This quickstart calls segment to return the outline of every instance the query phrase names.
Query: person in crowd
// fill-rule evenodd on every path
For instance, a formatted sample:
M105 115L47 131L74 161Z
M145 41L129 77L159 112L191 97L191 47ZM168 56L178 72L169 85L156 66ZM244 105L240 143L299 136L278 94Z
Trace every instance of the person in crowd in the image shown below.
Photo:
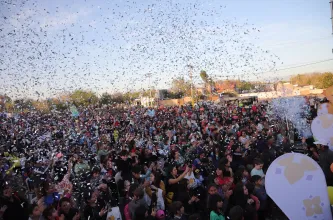
M244 220L244 212L241 206L236 206L232 207L229 213L229 219L232 220Z
M60 199L60 195L59 194L56 190L55 184L54 183L49 181L46 181L41 184L41 193L42 197L38 200L38 204L42 211L43 210L49 206L57 207Z
M200 169L195 169L194 174L196 185L198 187L203 187L204 181L204 179L202 175L201 174L201 173Z
M217 194L215 194L211 196L209 200L209 206L208 206L210 213L210 220L225 220L225 217L223 212L222 211L223 204L222 197Z
M247 219L260 220L268 217L274 204L269 200L264 187L265 172L280 153L290 152L292 147L287 139L285 120L271 119L264 116L268 109L268 102L249 104L248 108L230 104L225 106L205 102L192 106L187 105L170 107L146 108L130 106L126 108L92 105L85 107L78 106L79 116L74 118L66 108L62 112L54 111L46 114L40 111L16 113L11 118L0 113L0 180L1 184L0 191L0 216L4 219L78 219L105 220L117 216L127 220L143 218L156 220L169 219L228 219ZM318 161L324 172L328 185L333 185L330 167L333 161L331 151L325 146L305 142L301 139L306 151L310 148L311 156ZM282 142L281 149L274 146Z
M170 211L172 216L171 220L187 220L186 216L184 214L184 208L183 204L179 201L174 201L170 206Z
M9 184L11 183L7 182L9 183L3 183L1 188L0 205L0 217L5 220L18 219L27 219L29 218L28 209L28 202L20 196L19 196L17 192L14 192L11 186Z
M244 166L240 166L236 172L234 178L235 176L235 181L236 183L241 182L244 184L248 184L246 183L250 182L250 177L249 173L245 167Z
M330 167L333 162L333 153L328 147L326 144L317 144L317 148L319 149L319 164L323 170L327 183L328 186L333 186L333 173L330 168Z
M258 175L254 175L253 177L252 175L252 180L255 185L254 194L252 194L258 198L260 202L260 206L258 210L258 220L264 220L267 216L268 198L266 191L263 185L263 181L262 177Z
M97 191L90 191L88 190L84 192L84 198L86 205L84 209L84 215L85 219L98 220L106 220L107 216L107 207L102 207L97 203L98 193Z
M198 214L194 214L190 216L189 216L188 220L200 220L201 218L202 217Z
M80 214L78 209L72 207L71 200L69 198L63 197L59 202L59 212L58 210L59 216L63 215L65 220L80 220Z
M134 191L134 195L133 199L128 205L128 207L131 219L134 220L136 219L135 213L138 207L141 206L145 206L147 210L148 209L148 205L145 201L143 197L144 197L144 192L143 188L139 187Z
M232 184L233 182L233 178L229 176L228 178L228 176L224 176L225 166L222 164L220 164L218 168L216 170L216 174L214 179L214 183L219 186L221 187L226 184ZM230 176L230 173L229 174Z
M132 174L131 182L139 185L143 182L145 178L143 178L145 177L141 175L142 170L140 166L139 165L135 165L131 170Z
M167 184L167 188L168 194L167 192L166 199L168 204L171 204L174 198L176 198L179 190L178 189L179 184L180 182L186 175L189 171L189 169L187 166L182 174L178 176L178 171L176 166L172 165L169 167L170 171L168 176L166 179Z
M64 215L59 216L56 210L53 206L49 206L45 208L43 212L43 216L45 220L64 220Z
M258 159L257 160L256 159L254 163L254 167L251 171L251 177L254 177L252 176L257 175L263 178L264 176L265 178L265 175L263 171L263 165L264 165L262 161L263 160Z
M195 189L198 186L197 183L193 170L192 165L189 165L189 168L187 173L184 178L188 180L188 184L187 187L191 189Z
M77 154L76 155L75 153L74 158L75 163L74 170L75 175L80 176L84 175L84 173L89 172L90 168L87 161L83 160L83 157L81 155Z
M161 179L157 179L157 181L155 181L155 176L152 172L150 175L149 182L145 188L145 192L148 197L146 201L150 206L156 210L164 210L165 208L164 197L165 199L165 194L163 196L163 192L165 193L165 189L163 181L161 181ZM156 176L159 178L159 174L157 172Z
M247 220L251 220L255 219L256 213L255 204L254 200L250 197L247 187L241 182L237 184L230 199L229 205L234 206L241 206L244 211L244 219Z
M257 220L258 218L257 212L260 208L260 200L254 195L255 185L254 183L250 182L245 185L248 190L249 199L250 197L254 202L255 205L254 205L256 213L255 214L254 220Z
M29 215L29 220L42 220L42 213L38 205L36 204L38 203L34 203L30 205L28 213Z

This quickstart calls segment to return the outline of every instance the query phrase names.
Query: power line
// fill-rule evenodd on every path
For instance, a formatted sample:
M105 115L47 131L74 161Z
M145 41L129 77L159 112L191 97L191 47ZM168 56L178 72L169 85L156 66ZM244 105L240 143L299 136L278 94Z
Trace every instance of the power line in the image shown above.
M253 73L254 75L268 73L276 72L286 70L293 69L301 67L313 65L326 62L333 61L333 57L332 59L329 59L313 62L301 65L294 66L286 68L273 70L262 72ZM240 77L245 76L249 74L241 74L239 75ZM220 76L223 77L233 77L237 75L230 76L230 75L228 76Z
M333 0L331 0L330 3L331 9L330 7L331 11L331 15L332 25L332 35L333 33Z
M300 65L292 67L281 69L275 70L275 72L278 71L286 70L291 69L302 67L306 66L313 65L325 62L332 61L333 61L333 59L326 59L328 60L324 60L311 63ZM271 72L272 71L269 71L265 73Z
M293 44L297 44L295 45L299 44L301 45L307 43L316 43L315 41L326 39L328 39L332 37L333 36L325 36L327 37L314 38L306 40L300 41L292 41L281 43L269 45L265 46L265 47L269 48L273 48L275 47L288 45Z

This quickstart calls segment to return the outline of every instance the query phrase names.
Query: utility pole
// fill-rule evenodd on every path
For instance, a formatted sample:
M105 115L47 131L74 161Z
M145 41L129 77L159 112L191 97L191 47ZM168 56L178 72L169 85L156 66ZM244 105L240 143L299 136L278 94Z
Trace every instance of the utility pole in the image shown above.
M191 94L192 106L194 106L194 102L193 91L193 66L189 64L190 65L186 65L189 67L189 74L191 85Z
M151 107L152 106L151 97L151 79L152 73L148 73L147 72L146 77L148 77L149 81L149 86L148 84L149 88L149 106Z
M331 0L330 3L331 15L332 29L332 35L333 33L333 0Z
M333 34L333 0L331 0L330 3L331 15L332 29L332 36ZM333 54L333 50L332 48L332 52Z

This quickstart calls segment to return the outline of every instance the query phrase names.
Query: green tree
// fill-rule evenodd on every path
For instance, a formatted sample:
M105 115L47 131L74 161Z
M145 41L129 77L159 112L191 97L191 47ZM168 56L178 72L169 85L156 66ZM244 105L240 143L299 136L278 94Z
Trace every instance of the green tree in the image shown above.
M49 112L50 109L49 108L48 102L46 101L32 101L32 105L35 110L45 113Z
M126 102L125 97L122 93L119 92L117 93L112 94L112 99L113 103L115 103L120 104L125 102L125 100Z
M87 106L91 104L95 104L98 102L98 98L94 92L81 90L77 90L70 94L70 97L73 103L77 106Z
M64 111L68 109L68 105L67 101L69 101L70 97L66 98L68 99L62 99L60 96L59 98L47 99L46 103L47 103L49 110L51 110Z
M304 74L299 74L290 78L290 82L293 84L296 84L300 86L312 85L316 87L316 88L323 89L327 88L333 85L333 73L329 72L324 72L326 73L322 73Z
M176 77L178 78L174 78L171 83L171 92L177 94L181 93L183 96L190 95L191 95L191 82L187 80L186 80L182 77Z
M201 79L205 82L203 83L208 83L209 81L209 77L206 71L202 70L200 73L200 75Z
M30 99L18 99L14 101L14 107L16 110L23 111L29 111L31 108L32 106L33 108L32 103L33 101Z
M9 96L5 95L0 95L0 111L4 111L2 110L8 111L8 108L6 107L9 107L13 105L12 100Z
M238 90L243 91L247 91L251 90L255 88L255 85L250 82L246 81L237 81L236 87L237 85Z
M5 110L8 112L13 112L14 110L14 106L13 102L9 102L5 103Z
M57 102L59 103L55 103L55 109L58 111L64 111L68 109L68 105L66 103L62 102Z
M203 70L200 72L200 76L203 81L205 85L204 86L205 90L209 92L211 95L212 93L212 91L214 86L214 82L212 78L208 76L207 72L204 70Z
M176 92L168 91L165 96L165 99L179 99L183 97L185 95L181 92Z
M105 92L105 93L102 94L99 101L100 101L100 104L105 105L109 105L113 103L112 95Z
M333 73L326 72L328 73L324 73L322 76L322 88L324 88L324 89L329 87L332 86L333 86Z

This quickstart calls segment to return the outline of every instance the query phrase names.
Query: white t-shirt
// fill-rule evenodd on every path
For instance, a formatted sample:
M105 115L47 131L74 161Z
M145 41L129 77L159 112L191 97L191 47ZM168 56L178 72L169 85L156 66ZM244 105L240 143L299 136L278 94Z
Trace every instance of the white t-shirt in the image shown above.
M188 186L191 188L195 188L197 185L193 171L190 172L192 173L187 174L184 178L188 180L189 180L189 182Z
M110 212L108 212L107 216L107 220L122 220L122 219L119 207L118 206L116 207L112 207L112 211Z
M251 177L255 175L257 175L262 177L266 176L265 175L262 169L258 170L254 168L253 168L251 172Z
M239 139L239 140L242 144L246 144L248 142L249 138L248 136L244 137L242 135Z
M258 123L257 128L258 131L262 131L263 127L264 128L262 124Z

